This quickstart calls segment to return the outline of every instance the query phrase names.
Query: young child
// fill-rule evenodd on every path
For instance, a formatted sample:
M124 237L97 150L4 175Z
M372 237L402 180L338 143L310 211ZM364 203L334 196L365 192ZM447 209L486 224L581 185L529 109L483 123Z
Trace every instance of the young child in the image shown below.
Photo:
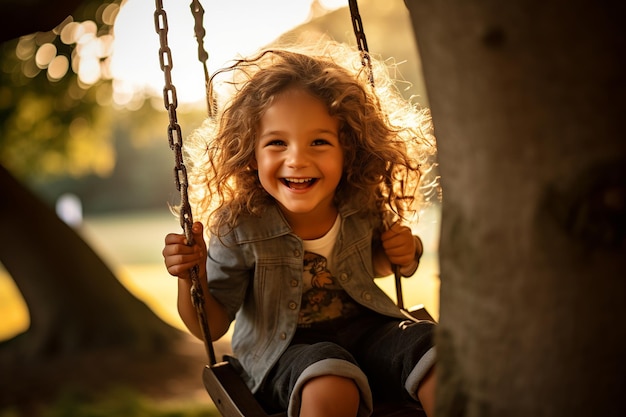
M434 151L428 112L403 100L393 87L385 70L375 74L377 92L373 92L356 51L351 56L353 64L338 64L339 55L300 53L278 48L238 62L217 75L231 74L232 98L218 118L209 121L186 141L190 201L195 210L193 230L195 244L187 247L183 234L167 234L163 254L168 273L179 278L178 308L182 319L192 333L201 338L201 330L190 297L189 269L198 264L200 281L204 287L206 314L214 341L223 336L235 318L232 349L244 369L243 377L262 405L272 412L288 409L289 416L368 416L374 401L418 400L428 415L433 415L435 379L434 370L433 322L409 322L392 300L374 282L375 277L389 275L396 264L404 277L413 275L422 252L421 242L402 221L410 218L418 201L420 177ZM203 224L209 225L209 245L205 245ZM373 68L378 71L384 66L376 61Z

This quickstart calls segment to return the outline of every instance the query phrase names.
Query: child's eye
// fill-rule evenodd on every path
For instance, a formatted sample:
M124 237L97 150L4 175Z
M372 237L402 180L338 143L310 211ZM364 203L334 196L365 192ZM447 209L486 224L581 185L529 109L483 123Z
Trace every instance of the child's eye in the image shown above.
M330 142L329 141L325 139L319 138L320 139L315 139L312 143L313 146L317 146L330 144Z
M282 140L278 139L274 139L266 142L265 146L286 146L286 143Z

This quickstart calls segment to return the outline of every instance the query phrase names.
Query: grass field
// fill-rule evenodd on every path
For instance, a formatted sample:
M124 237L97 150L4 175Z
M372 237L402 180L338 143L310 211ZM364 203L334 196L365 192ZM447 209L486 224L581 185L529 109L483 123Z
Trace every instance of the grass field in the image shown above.
M80 231L85 240L95 249L116 274L118 278L134 295L142 300L158 315L168 323L183 328L176 311L176 280L167 273L163 265L161 254L164 236L171 232L179 232L180 228L178 221L166 210L155 212L137 212L87 217ZM417 272L412 278L403 281L404 302L407 307L422 303L437 320L439 308L439 267L437 257L439 230L439 212L436 208L423 213L419 224L414 227L414 231L421 236L425 247L425 252L420 266ZM29 321L27 307L12 280L0 264L0 340L5 340L27 329ZM380 286L395 300L394 281L392 277L377 280Z

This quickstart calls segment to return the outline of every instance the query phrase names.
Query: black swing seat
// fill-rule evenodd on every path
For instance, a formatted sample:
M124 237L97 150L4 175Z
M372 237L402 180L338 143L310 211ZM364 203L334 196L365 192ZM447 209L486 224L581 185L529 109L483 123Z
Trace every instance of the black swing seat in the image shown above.
M207 391L221 415L225 417L270 417L256 400L248 387L229 361L224 361L204 368L203 375L203 381ZM284 414L279 414L274 417L282 416Z
M230 362L224 361L211 365L207 365L203 372L203 382L208 393L216 407L223 417L286 417L286 413L268 414L259 404L237 371ZM372 417L407 417L411 416L426 417L417 404L407 402L398 404L376 404ZM415 319L434 321L432 317L422 305L406 313Z
M286 417L287 413L269 414L260 406L247 386L233 367L230 362L224 361L211 366L205 366L203 373L203 381L206 389L222 416L227 417ZM421 417L425 415L417 404L408 402L399 404L377 404L371 417Z

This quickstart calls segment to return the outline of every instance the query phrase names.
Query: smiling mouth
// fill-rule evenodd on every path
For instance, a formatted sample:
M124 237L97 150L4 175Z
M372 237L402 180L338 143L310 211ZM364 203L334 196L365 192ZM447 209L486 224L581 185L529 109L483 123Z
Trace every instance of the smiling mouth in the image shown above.
M282 178L281 180L288 188L293 189L300 189L298 190L306 189L312 186L317 180L317 178Z

